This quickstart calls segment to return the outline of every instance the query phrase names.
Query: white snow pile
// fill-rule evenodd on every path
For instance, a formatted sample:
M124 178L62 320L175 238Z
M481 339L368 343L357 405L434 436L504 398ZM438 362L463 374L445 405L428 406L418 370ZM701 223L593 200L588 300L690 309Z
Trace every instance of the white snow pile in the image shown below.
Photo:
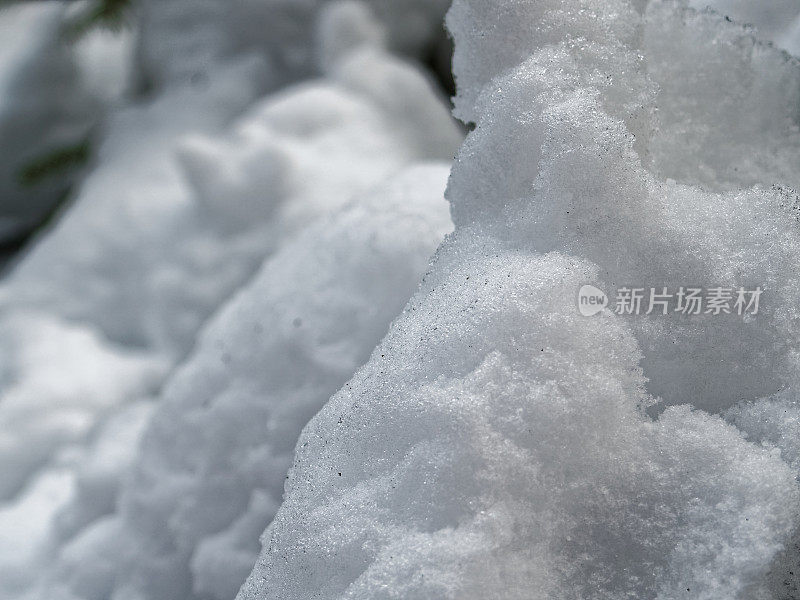
M440 47L445 0L134 0L135 31L99 39L61 57L84 74L71 90L109 106L88 173L57 220L0 280L0 600L241 600L376 599L786 600L800 594L800 308L800 215L800 62L795 59L797 3L773 0L762 11L745 2L666 0L454 0L446 21L455 40L456 116L472 128L451 166L462 136L424 65ZM758 313L617 314L615 292L624 287L761 289ZM0 39L0 102L7 101L4 64L18 74L52 58L46 24L64 18L52 3L0 10L0 30L16 32L26 14L42 35ZM609 306L589 318L578 311L578 291L587 284L607 292ZM4 60L6 43L28 58ZM38 81L15 102L26 107ZM130 94L118 92L130 73Z
M602 598L785 599L799 558L792 534L800 520L797 449L798 267L797 195L790 188L796 177L800 67L795 59L753 39L750 31L713 12L699 13L675 1L456 0L447 20L456 40L457 116L476 125L456 160L448 191L456 226L419 291L367 363L304 429L288 479L284 503L263 538L263 554L239 596L240 600L330 598ZM584 283L609 291L628 285L762 287L763 303L758 315L617 315L610 309L589 319L577 312L576 294Z
M195 503L214 515L231 497L252 498L258 516L263 512L259 497L280 501L277 480L258 478L273 472L258 463L259 450L284 465L302 425L365 359L415 288L431 254L448 228L441 163L418 167L380 191L371 191L418 161L450 161L462 136L428 77L388 51L385 28L360 3L327 4L310 16L320 76L260 99L261 82L270 77L263 56L253 51L213 58L202 81L173 78L145 99L124 101L109 118L93 167L63 215L16 264L0 285L0 598L48 597L67 592L86 598L135 593L154 598L190 597L192 588L232 596L254 563L265 516L251 517L244 500L193 532L201 517L170 532L157 524L164 511L175 511L177 521ZM224 437L236 432L242 419L254 427L252 437L241 439L240 456L253 455L219 498L209 491L216 476L200 468L192 490L147 503L137 481L148 487L152 465L164 464L164 486L171 489L170 475L192 477L195 466L171 462L180 430L188 436L192 413L175 415L169 404L182 406L207 389L208 364L219 360L216 343L200 341L184 371L197 373L175 377L195 387L176 393L168 374L191 350L205 322L254 276L266 258L267 283L253 282L254 294L270 289L269 297L254 296L244 326L263 318L266 329L247 350L232 331L228 341L254 377L246 397L226 364L216 377L223 412L230 398L222 388L230 388L241 410L230 407L229 422L216 421ZM194 547L241 519L228 563L217 568L220 578L200 572L191 583L189 560L209 561ZM224 450L203 426L195 431L199 463L213 470ZM273 300L308 315L291 317L288 339L277 331L280 315L266 316ZM308 362L292 371L276 365L271 378L259 369L279 357L295 357L305 347ZM140 433L168 428L163 447L139 446ZM80 572L60 570L77 552L97 557ZM206 336L220 336L232 319L224 311ZM103 537L109 522L119 523L131 535ZM176 549L151 554L164 536L173 536ZM110 557L104 549L109 540L125 544L125 553ZM276 418L276 437L258 420L266 412ZM182 10L186 29L195 17L191 10ZM154 523L150 532L141 530L139 518ZM266 393L277 394L272 403L258 404ZM295 329L296 318L309 323ZM162 399L163 413L153 408Z

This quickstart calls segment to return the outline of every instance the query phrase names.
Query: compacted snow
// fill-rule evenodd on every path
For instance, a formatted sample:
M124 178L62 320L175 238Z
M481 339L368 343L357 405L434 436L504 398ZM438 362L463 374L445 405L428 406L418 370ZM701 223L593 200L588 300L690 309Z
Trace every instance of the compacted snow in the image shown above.
M94 153L82 179L57 182L73 188L68 203L0 281L0 600L534 599L785 600L800 596L800 408L798 401L799 313L800 74L797 3L671 0L498 0L428 0L134 0L131 30L91 35L77 47L51 41L68 14L48 1L1 8L0 71L0 129L9 105L45 111L74 136L94 124ZM620 289L670 294L686 288L725 288L731 293L729 311L619 310ZM454 39L455 114L470 132L465 141L428 66L444 46L443 18ZM42 105L29 99L43 88L41 69L63 76L64 91ZM606 294L607 308L582 315L580 289ZM35 149L54 126L29 112L42 129L18 134ZM734 305L739 290L759 290L760 305Z

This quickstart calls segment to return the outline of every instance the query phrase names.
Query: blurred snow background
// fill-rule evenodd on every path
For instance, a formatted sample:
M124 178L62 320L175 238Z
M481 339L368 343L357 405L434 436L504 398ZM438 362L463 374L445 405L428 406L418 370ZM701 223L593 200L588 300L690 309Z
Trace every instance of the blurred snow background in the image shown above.
M562 0L456 0L447 21L455 40L456 122L450 115L450 45L443 23L450 0L153 0L61 2L42 0L0 5L0 242L10 260L0 284L0 600L131 600L232 599L270 598L679 598L781 600L798 597L800 409L796 401L800 280L796 264L800 137L800 62L800 6L796 1ZM621 283L763 285L768 301L758 319L584 319L574 308L574 293L588 281L610 290Z
M445 5L337 2L158 2L131 3L119 32L94 27L74 40L66 34L93 7L49 2L11 5L0 12L17 45L8 54L9 83L1 98L17 101L16 110L81 111L77 141L92 127L89 161L81 167L43 173L63 186L34 207L28 189L18 188L32 212L27 222L8 212L18 228L28 228L73 190L61 213L13 263L0 288L0 596L64 593L89 598L128 593L164 598L233 596L256 560L259 536L280 501L283 480L299 429L365 359L418 284L430 256L451 225L443 195L449 164L462 138L435 75L421 66L442 44ZM51 152L37 112L24 134L36 153ZM171 446L179 427L197 453L188 463ZM155 441L164 427L165 439L147 444L155 462L137 452L140 433ZM183 383L171 384L173 368L185 360ZM244 460L220 478L201 474ZM72 119L55 112L59 128L75 128ZM253 435L224 441L248 423ZM60 91L56 67L72 73ZM241 331L251 331L251 346L239 345ZM122 537L116 529L137 531L137 539ZM224 458L226 445L234 441L240 448ZM204 503L203 515L180 523ZM222 325L203 325L217 311ZM231 503L225 512L205 522L222 504ZM155 495L143 498L138 478ZM195 482L188 487L173 487L179 478Z

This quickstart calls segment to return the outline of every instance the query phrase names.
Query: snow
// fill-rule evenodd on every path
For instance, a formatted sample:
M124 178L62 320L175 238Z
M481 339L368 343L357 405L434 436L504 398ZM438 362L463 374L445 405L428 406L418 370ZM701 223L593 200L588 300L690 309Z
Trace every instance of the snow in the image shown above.
M751 30L729 22L717 15L677 9L671 4L656 3L649 7L646 26L646 42L650 71L658 89L656 104L658 110L651 146L652 166L662 178L669 178L715 190L725 190L777 184L797 189L800 184L796 167L800 138L796 110L800 97L796 83L800 73L800 62L773 48L753 39ZM731 69L738 73L737 77L729 77Z
M101 596L113 587L116 567L149 561L147 544L111 566L106 543L117 549L126 542L120 534L105 538L130 469L138 464L140 437L172 369L187 357L206 321L255 275L262 263L290 244L317 221L335 216L374 232L374 238L352 240L352 244L371 244L373 271L349 284L368 298L387 299L387 309L364 308L369 318L354 357L336 356L344 347L327 348L340 371L308 403L321 405L367 355L412 291L448 224L446 204L427 210L426 200L442 196L446 169L435 167L410 174L428 186L419 192L412 182L385 191L397 195L391 224L368 208L366 216L354 216L349 204L419 160L450 160L463 136L426 76L382 47L386 34L342 42L343 32L331 25L315 57L330 44L340 49L336 59L320 68L321 75L262 98L258 82L264 73L264 58L248 53L213 60L204 82L173 80L154 96L120 102L107 121L92 169L59 219L16 263L0 285L0 425L0 467L3 473L0 500L0 539L12 539L27 529L26 552L2 554L0 584L0 598L38 594L39 583L58 573L59 558L90 553L103 557L83 575L65 571L78 593ZM262 520L240 534L252 562L209 584L234 592L254 562ZM181 569L166 573L162 592L180 584L191 555L180 549ZM295 416L297 432L283 432L287 454L304 421ZM365 15L362 26L379 32L380 26ZM334 326L344 323L331 317L330 334L345 335ZM21 514L37 526L19 527ZM246 481L236 493L249 495ZM199 535L177 533L199 543ZM326 369L312 359L309 368ZM388 236L384 257L381 234ZM344 10L332 5L324 13ZM351 311L363 306L355 299ZM306 235L306 246L317 240Z
M259 535L280 505L285 476L298 434L308 420L366 359L417 285L431 254L451 226L443 195L448 166L435 164L413 167L382 186L358 198L339 213L312 226L265 263L260 273L208 324L190 358L168 381L144 433L142 451L134 464L133 475L123 488L113 526L106 521L87 529L69 545L82 548L68 554L56 573L76 593L99 580L95 565L109 543L124 547L115 551L113 578L101 587L145 598L202 597L232 598L256 562ZM97 532L98 526L109 533L111 540ZM82 598L103 597L83 592Z
M584 319L573 309L575 287L597 268L555 253L533 258L529 254L509 251L466 232L456 235L434 267L448 262L448 275L427 283L363 370L336 395L303 432L282 508L266 535L264 555L240 598L372 597L390 589L392 597L495 598L538 597L677 597L679 589L692 588L692 598L735 597L763 568L796 513L797 491L787 466L767 451L752 447L719 419L683 407L670 409L652 424L637 407L646 400L637 344L623 324L612 318ZM466 240L482 248L466 261L457 256Z
M58 33L63 21L64 7L58 3L44 2L23 2L1 7L0 12L0 195L3 200L0 210L0 243L9 243L29 232L65 193L74 177L74 173L55 173L44 180L28 183L21 181L21 175L29 164L58 149L76 144L88 134L94 102L90 94L75 79L76 60L71 51L62 44Z
M359 46L343 56L327 78L304 83L249 106L257 96L248 83L261 63L246 58L231 66L225 64L203 89L182 86L151 101L118 111L111 123L96 166L62 220L24 257L0 290L0 306L22 306L97 325L111 340L181 354L189 347L199 326L215 308L252 274L264 256L316 217L343 205L353 193L369 188L405 164L418 159L451 157L461 136L424 76L379 48ZM229 122L248 106L250 112L234 125ZM367 82L380 80L382 85L372 90Z
M142 12L137 64L139 85L160 88L175 82L202 81L207 77L209 66L231 55L252 54L259 56L265 63L258 80L263 90L273 90L304 77L319 73L318 55L315 51L320 13L333 6L335 10L349 10L348 5L364 6L381 24L382 36L393 52L420 58L429 52L437 37L443 35L442 19L449 5L449 0L368 0L364 3L323 0L241 0L232 3L224 0L141 0Z
M761 444L779 455L792 468L796 477L800 478L800 408L795 391L788 389L774 396L747 403L742 403L726 411L725 417L742 431L752 442ZM766 598L779 598L796 596L800 591L800 572L797 567L800 544L800 530L796 528L790 541L773 561L766 585Z
M745 0L691 0L691 5L698 9L709 8L737 21L755 27L757 36L762 39L770 41L796 56L800 55L800 6L793 0L773 0L763 3L755 3Z
M75 42L73 48L81 78L81 84L92 96L99 99L103 105L110 106L122 103L129 94L132 81L133 56L135 45L134 34L131 30L110 31L103 29L96 29L87 32Z
M676 2L548 2L456 0L447 20L456 40L457 116L476 123L455 162L448 190L457 232L442 247L422 287L367 363L309 424L300 438L283 505L265 534L262 556L238 598L246 600L269 598L769 598L774 588L769 570L793 553L790 537L799 520L797 474L772 447L751 443L718 413L796 385L797 319L795 196L788 187L796 176L796 62L776 50L754 42L740 26L712 14L698 15ZM762 285L769 299L758 316L620 317L609 311L591 320L581 316L575 306L576 291L588 282L608 291L627 285L676 285Z
M3 377L3 401L0 405L0 467L4 475L0 487L0 498L12 498L28 477L65 443L84 436L92 426L96 418L130 397L145 395L153 391L162 374L160 363L147 356L107 344L91 329L70 325L35 314L18 314L2 324L2 362L7 373Z
M0 38L27 57L0 58L0 100L10 97L4 74L55 55L75 69L76 93L92 95L107 108L93 162L65 208L0 282L0 600L276 600L397 598L785 600L799 590L800 475L798 201L800 74L795 3L681 0L454 0L446 23L455 40L456 116L470 127L465 141L424 64L441 45L445 0L136 0L134 32L94 34L67 55L46 45L60 11L21 5L0 13L0 28L24 17L31 35ZM698 286L763 289L759 314L623 315L614 312L615 289ZM609 294L609 307L590 318L580 314L575 297L586 284Z

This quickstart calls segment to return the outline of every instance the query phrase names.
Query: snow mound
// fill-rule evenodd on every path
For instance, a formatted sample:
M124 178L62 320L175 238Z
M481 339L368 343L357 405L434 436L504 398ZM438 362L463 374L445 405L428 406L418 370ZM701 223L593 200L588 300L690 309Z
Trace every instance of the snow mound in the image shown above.
M798 345L796 193L792 192L797 156L797 63L717 14L696 12L677 1L589 1L456 0L447 19L456 40L457 116L476 125L456 159L448 190L456 231L441 249L422 287L368 362L303 430L281 510L265 533L262 556L238 598L245 600L308 598L777 598L769 572L784 558L798 560L791 536L800 516L797 475L776 449L753 442L715 413L796 386ZM763 288L763 306L759 314L616 315L614 289L697 287ZM606 291L612 305L593 318L580 316L575 298L585 283ZM722 68L731 82L706 77Z
M202 91L180 87L151 102L120 110L111 123L96 166L63 219L23 258L0 288L0 312L20 306L42 310L75 321L92 323L113 341L181 355L191 346L197 329L215 308L251 275L266 254L314 218L342 206L353 194L371 187L402 166L419 159L450 159L462 136L424 75L377 47L360 45L343 54L327 77L291 87L252 106L256 94L249 82L258 64L244 59L234 66L219 66L215 81ZM249 112L231 127L231 120L249 105ZM368 82L381 82L373 90Z
M800 355L798 184L800 62L757 36L791 49L797 8L780 0L751 28L745 3L719 0L721 12L693 9L686 0L455 0L446 21L455 38L456 116L474 126L456 157L447 190L454 227L429 265L429 256L452 226L441 197L447 167L434 161L449 160L462 137L426 77L392 53L430 61L445 1L140 0L136 73L139 97L110 118L94 167L69 208L0 285L0 597L15 600L184 600L234 597L244 600L408 598L778 600L797 594L800 533L798 362ZM760 290L759 311L631 314L615 309L621 287L673 291L692 287ZM576 298L587 283L606 295L608 308L583 317Z
M643 35L649 75L658 88L655 104L656 110L649 153L650 165L659 176L715 190L733 190L760 184L767 186L778 184L799 189L800 181L796 167L800 143L798 120L800 61L753 38L753 31L715 14L694 11L673 2L653 2L648 7Z

